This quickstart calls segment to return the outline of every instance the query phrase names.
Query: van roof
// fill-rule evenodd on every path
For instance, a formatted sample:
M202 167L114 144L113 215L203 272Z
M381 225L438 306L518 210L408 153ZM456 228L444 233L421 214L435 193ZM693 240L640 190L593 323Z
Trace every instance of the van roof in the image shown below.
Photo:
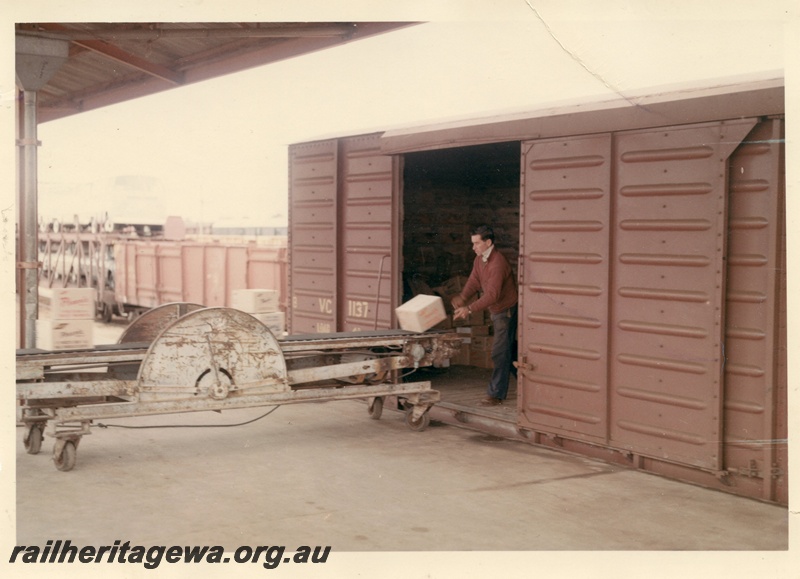
M784 79L781 72L772 72L756 77L719 79L700 83L656 87L621 96L570 100L553 103L532 110L500 113L477 118L455 120L420 126L386 130L381 137L381 148L384 153L399 153L509 141L516 141L684 124L747 117L783 114L785 110L784 97Z

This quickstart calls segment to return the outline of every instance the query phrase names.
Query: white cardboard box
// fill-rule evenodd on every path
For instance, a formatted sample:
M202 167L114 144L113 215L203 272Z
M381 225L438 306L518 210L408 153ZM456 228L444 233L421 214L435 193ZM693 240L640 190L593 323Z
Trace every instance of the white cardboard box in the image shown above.
M279 299L277 290L269 289L238 289L232 291L231 298L231 307L251 314L260 313L270 313L279 311Z
M96 290L93 288L53 288L50 292L50 317L55 320L92 320L95 318L96 306Z
M45 350L85 349L93 347L93 335L94 321L90 319L72 320L38 319L36 323L36 347Z
M405 330L419 332L423 332L431 328L447 318L443 302L440 296L435 296L420 294L398 307L395 311L400 327Z
M251 314L257 319L267 326L274 336L279 337L283 335L286 331L285 314L284 312L272 312L270 313L263 313Z

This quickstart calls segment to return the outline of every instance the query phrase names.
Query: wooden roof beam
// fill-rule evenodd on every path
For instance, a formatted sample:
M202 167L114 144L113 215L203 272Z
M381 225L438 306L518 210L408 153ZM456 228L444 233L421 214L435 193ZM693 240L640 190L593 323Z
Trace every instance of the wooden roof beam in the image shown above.
M154 77L159 78L177 86L182 85L184 81L183 73L174 71L166 67L151 62L131 54L113 45L101 40L83 40L74 39L70 41L76 45L95 52ZM46 24L39 27L47 30L61 33L69 29L57 24Z

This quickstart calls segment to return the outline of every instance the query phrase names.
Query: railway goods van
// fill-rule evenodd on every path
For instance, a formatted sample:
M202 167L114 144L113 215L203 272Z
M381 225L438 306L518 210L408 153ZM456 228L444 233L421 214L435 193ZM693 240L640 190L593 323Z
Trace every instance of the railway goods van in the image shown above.
M787 421L784 87L781 77L670 91L653 91L637 98L571 104L526 113L323 139L290 145L288 327L293 334L363 331L398 327L393 310L417 293L439 293L438 288L456 287L471 269L470 230L483 222L495 227L496 244L514 267L519 290L518 373L507 402L499 407L479 408L476 403L484 394L486 366L468 358L430 372L442 399L430 412L434 418L782 505L788 504ZM491 338L491 330L471 337L467 328L455 328L476 345Z

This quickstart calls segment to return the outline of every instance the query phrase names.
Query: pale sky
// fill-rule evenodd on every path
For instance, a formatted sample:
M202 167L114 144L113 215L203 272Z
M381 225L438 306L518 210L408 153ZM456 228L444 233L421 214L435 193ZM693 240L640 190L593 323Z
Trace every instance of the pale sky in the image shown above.
M213 221L251 219L261 226L287 224L287 144L316 138L434 122L451 117L482 116L506 110L535 110L544 104L573 99L635 92L644 88L775 71L784 68L785 1L771 0L757 4L739 1L615 2L491 2L471 2L472 10L451 11L449 20L430 10L407 10L388 17L417 20L432 12L435 21L317 53L47 123L39 126L39 213L42 218L70 219L77 212L83 221L106 210L115 221L161 220L168 215L180 215L190 220ZM113 186L118 176L140 176L151 185L148 191ZM80 20L79 11L70 10L69 20ZM55 13L39 18L54 22ZM185 9L177 14L190 21Z

